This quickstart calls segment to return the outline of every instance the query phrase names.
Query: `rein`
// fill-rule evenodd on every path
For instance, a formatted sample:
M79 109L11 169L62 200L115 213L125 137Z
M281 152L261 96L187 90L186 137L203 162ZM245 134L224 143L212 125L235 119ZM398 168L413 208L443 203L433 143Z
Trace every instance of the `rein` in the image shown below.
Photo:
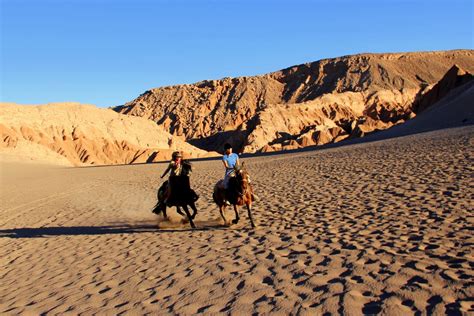
M242 191L244 192L237 192L237 193L241 198L245 196L248 192L249 188L248 187L250 186L246 185L244 190ZM243 178L239 181L243 183L248 182L248 180L247 179L243 179Z

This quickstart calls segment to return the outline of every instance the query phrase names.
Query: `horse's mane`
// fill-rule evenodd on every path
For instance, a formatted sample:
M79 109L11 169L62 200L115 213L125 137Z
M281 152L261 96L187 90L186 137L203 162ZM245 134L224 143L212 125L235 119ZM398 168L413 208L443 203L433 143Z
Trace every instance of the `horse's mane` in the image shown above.
M235 203L239 197L241 197L244 192L243 190L246 190L247 185L243 183L246 182L244 178L248 177L248 173L245 169L243 165L239 165L241 166L235 166L234 168L235 172L235 176L230 178L229 180L228 189L228 196L231 203Z
M184 160L182 163L182 175L189 176L192 171L192 165L190 161Z

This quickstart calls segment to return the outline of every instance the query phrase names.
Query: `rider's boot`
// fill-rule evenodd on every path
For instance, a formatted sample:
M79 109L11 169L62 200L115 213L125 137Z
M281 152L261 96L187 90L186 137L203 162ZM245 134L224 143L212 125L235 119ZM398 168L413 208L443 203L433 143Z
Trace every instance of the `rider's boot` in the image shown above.
M227 196L226 191L224 191L225 195L224 193L224 201L223 201L225 206L230 206L231 204L228 199Z
M227 196L227 190L224 186L223 188L224 196L224 201L223 201L225 206L230 206L231 204L228 199Z
M259 197L254 193L252 193L252 200L254 201L258 201L259 199Z

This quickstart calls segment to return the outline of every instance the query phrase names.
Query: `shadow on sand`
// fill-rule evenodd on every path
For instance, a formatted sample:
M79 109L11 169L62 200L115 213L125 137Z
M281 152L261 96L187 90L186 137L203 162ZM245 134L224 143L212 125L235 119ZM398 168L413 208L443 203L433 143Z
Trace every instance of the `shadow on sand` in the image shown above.
M214 222L199 221L195 224L199 227L195 229L189 228L188 224L176 224L171 227L164 227L160 228L157 223L131 225L123 224L118 225L98 226L45 227L31 228L0 229L0 238L35 238L55 236L70 236L93 235L127 234L148 233L184 232L203 231L226 229L227 227L217 224Z

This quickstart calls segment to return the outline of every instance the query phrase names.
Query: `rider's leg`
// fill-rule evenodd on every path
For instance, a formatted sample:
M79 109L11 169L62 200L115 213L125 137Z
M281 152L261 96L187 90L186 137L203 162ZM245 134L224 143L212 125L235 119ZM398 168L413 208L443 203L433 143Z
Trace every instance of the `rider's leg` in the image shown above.
M167 204L171 195L171 190L169 182L164 193L164 197L163 200L164 204Z
M230 177L226 174L222 182L222 188L224 192L224 204L228 206L231 205L229 201L228 201L226 196L226 192L228 188L228 185Z

